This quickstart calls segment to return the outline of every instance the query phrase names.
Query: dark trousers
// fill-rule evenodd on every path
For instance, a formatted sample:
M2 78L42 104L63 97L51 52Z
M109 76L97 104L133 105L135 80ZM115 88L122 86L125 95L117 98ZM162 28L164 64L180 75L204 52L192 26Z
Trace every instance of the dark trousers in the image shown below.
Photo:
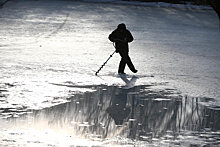
M126 64L127 64L129 68L133 73L135 70L135 68L128 54L128 52L120 52L119 50L120 57L121 55L121 60L119 66L118 73L124 73L124 71Z

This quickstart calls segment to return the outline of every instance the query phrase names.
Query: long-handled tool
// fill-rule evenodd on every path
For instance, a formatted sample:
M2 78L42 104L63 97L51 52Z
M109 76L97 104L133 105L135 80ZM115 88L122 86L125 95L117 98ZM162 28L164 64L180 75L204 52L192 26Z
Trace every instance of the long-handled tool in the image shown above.
M95 73L96 77L99 72L105 65L108 61L113 55L116 51L116 49L110 56L103 64L98 70L98 71Z
M103 64L98 70L98 71L95 73L96 77L99 72L105 65L108 61L114 54L116 51L116 49L110 56ZM113 46L115 47L114 43Z

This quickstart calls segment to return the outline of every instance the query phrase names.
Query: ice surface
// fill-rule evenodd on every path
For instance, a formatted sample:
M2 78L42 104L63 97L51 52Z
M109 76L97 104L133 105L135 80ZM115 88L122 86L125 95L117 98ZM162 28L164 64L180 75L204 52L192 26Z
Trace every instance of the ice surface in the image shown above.
M1 10L1 15L0 30L1 36L0 40L1 84L8 84L15 85L7 88L7 103L23 104L40 106L43 101L51 100L51 96L56 95L65 95L63 89L57 90L51 83L63 83L69 81L77 85L118 84L124 84L116 78L115 79L118 63L120 59L118 54L114 55L100 73L101 78L94 76L94 74L109 56L114 49L107 38L109 33L116 28L118 23L123 22L127 24L128 29L132 32L135 39L130 45L130 55L136 67L139 71L138 76L155 75L153 79L148 77L139 79L136 84L146 84L153 80L157 82L167 81L174 87L186 94L193 96L219 98L220 52L219 53L220 41L219 43L220 36L218 28L218 20L216 14L211 10L196 10L164 8L146 7L106 3L87 3L67 1L9 1ZM126 69L128 74L132 74Z
M148 98L152 98L154 102L161 102L168 103L179 97L179 95L191 97L204 98L199 104L217 111L219 107L220 88L220 35L218 25L218 18L214 11L210 9L194 9L159 7L154 7L134 5L125 5L121 3L92 3L76 1L42 0L37 1L33 0L14 0L7 3L0 10L0 118L16 117L33 110L40 110L44 108L49 108L70 102L74 95L100 92L99 86L109 92L111 85L118 90L125 85L121 78L117 76L117 70L120 57L116 53L96 77L95 73L114 50L114 48L108 38L109 33L116 28L119 23L124 22L132 33L135 39L130 45L130 55L134 64L138 70L136 84L137 91L130 92L132 96L142 91L147 93L136 96L144 101L148 101ZM126 72L128 75L128 80L132 79L133 74L126 68ZM171 101L165 100L162 96L173 95ZM76 106L81 105L81 101L76 101ZM144 85L146 89L137 89Z
M85 2L89 2L106 3L121 4L132 5L141 6L145 6L162 7L175 8L192 9L210 9L208 10L213 9L209 6L194 5L190 3L184 4L175 4L163 2L147 2L137 1L133 0L135 1L130 0L132 1L127 0L129 1L123 0L79 0Z

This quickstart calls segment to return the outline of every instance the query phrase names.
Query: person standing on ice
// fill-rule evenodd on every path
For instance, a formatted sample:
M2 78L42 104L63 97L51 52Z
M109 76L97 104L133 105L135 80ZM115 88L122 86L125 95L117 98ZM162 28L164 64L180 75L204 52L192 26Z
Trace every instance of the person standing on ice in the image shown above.
M132 42L133 41L133 37L129 30L126 29L126 25L123 23L122 23L117 26L117 27L108 37L111 42L115 42L116 53L119 53L121 57L121 60L119 65L118 72L120 74L125 74L124 71L126 64L127 64L129 68L133 73L137 73L137 71L134 66L130 58L128 53L129 53L128 43Z

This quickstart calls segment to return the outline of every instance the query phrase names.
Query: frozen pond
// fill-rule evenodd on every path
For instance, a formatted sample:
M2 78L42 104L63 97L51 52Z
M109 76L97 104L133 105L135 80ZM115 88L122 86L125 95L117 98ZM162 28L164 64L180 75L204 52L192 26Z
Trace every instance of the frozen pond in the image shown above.
M220 95L220 34L218 28L218 20L216 14L211 10L186 9L149 7L137 5L127 5L107 3L92 3L69 1L15 0L9 2L0 9L0 114L1 120L0 145L43 145L47 146L52 145L58 146L63 145L79 145L84 146L90 144L100 146L111 145L139 146L148 144L153 146L168 145L178 146L203 145L220 145L219 123ZM101 71L98 77L94 74L114 50L112 44L107 37L116 26L123 21L136 39L130 45L130 55L136 67L139 71L136 75L135 87L128 89L124 87L125 83L117 74L117 70L120 57L116 53ZM126 68L129 80L133 79L133 74Z

